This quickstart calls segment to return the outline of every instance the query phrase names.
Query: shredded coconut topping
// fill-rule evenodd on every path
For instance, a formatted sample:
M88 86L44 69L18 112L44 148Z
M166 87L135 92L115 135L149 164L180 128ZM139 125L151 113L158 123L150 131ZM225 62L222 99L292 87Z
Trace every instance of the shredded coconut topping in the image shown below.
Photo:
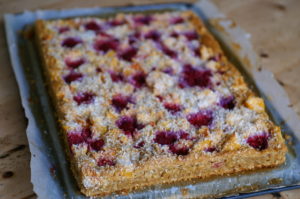
M104 19L96 18L78 18L69 23L63 20L55 20L48 23L46 28L54 34L54 38L43 41L49 48L49 55L56 58L58 75L64 83L60 90L65 94L62 103L64 118L63 123L67 134L78 132L83 128L90 128L91 134L88 140L76 135L72 139L76 141L70 144L74 156L82 160L89 160L99 169L117 165L131 167L153 156L167 155L172 156L182 156L187 155L196 150L198 145L209 146L196 153L218 153L229 135L235 135L237 144L246 147L251 147L247 142L247 138L261 132L268 132L268 120L263 118L256 112L245 107L235 101L233 95L218 69L218 60L212 59L208 60L200 53L201 41L201 36L187 18L179 12L153 14L151 20L140 18L144 15L121 14L113 18ZM89 188L89 179L82 181ZM162 132L159 139L156 137L158 132ZM182 17L182 22L175 19ZM98 143L94 140L104 140Z

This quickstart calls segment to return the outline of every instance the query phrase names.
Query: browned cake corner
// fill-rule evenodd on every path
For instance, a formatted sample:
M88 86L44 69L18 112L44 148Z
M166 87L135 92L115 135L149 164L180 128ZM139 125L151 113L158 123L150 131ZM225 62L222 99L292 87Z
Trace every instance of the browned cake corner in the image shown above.
M152 185L168 184L195 179L204 179L263 168L279 166L285 161L286 147L279 128L272 123L265 111L264 102L251 91L236 68L228 62L218 43L207 30L199 18L192 11L157 13L151 15L135 14L119 14L108 19L96 18L79 18L36 22L36 32L50 94L54 103L74 175L82 192L87 196L106 195L113 193L125 193L146 188Z

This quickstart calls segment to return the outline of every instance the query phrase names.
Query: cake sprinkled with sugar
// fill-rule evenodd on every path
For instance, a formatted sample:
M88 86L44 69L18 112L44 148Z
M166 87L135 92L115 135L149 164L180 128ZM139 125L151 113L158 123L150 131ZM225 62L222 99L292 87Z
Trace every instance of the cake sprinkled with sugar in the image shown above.
M53 100L55 104L74 173L82 192L88 195L100 195L137 189L167 182L176 182L187 179L210 177L216 170L207 163L206 167L201 162L220 162L221 175L241 170L247 170L277 165L284 162L285 146L279 130L270 120L264 110L264 102L248 88L240 74L228 61L216 42L208 32L196 15L188 11L186 12L170 12L147 15L141 14L119 14L113 17L101 18L92 17L47 21L38 21L36 25L37 35ZM241 154L241 160L247 162L247 158L243 153L265 154L280 150L281 158L276 164L262 161L260 165L239 166L235 168L229 163L225 163L220 157L226 158L228 154ZM189 167L191 171L178 171L179 166ZM192 172L209 167L206 173ZM127 190L122 184L128 184Z

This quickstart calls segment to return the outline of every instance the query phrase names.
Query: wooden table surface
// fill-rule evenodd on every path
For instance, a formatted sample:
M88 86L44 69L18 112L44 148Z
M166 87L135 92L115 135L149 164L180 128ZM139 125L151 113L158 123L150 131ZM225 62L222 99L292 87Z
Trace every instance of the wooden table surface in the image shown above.
M75 0L71 1L65 0L49 0L45 1L33 0L0 0L0 21L1 25L0 30L0 199L31 199L36 198L30 182L30 154L25 131L27 122L22 107L15 78L10 64L4 32L3 19L3 14L19 12L26 10L67 8L81 7L104 6L124 5L141 3L166 2L166 0L145 0L141 1L127 0L112 0L108 1L94 0L85 0L87 1ZM213 0L223 13L234 21L252 35L252 42L257 53L261 58L262 67L266 68L272 71L277 79L287 92L291 100L291 105L300 116L300 85L299 81L300 75L300 0L249 0L245 1L237 0ZM256 197L254 198L258 199L285 198L293 199L300 198L300 190L293 190Z

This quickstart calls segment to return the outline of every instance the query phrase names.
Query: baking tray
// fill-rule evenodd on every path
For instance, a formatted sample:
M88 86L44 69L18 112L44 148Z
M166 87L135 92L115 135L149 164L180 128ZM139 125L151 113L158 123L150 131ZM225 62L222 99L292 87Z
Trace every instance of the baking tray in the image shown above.
M193 4L187 3L180 3L134 6L61 10L36 11L5 15L5 24L7 40L12 64L20 91L22 103L28 121L27 134L32 155L31 160L32 182L34 186L34 190L40 198L85 198L79 191L69 168L63 148L63 144L60 139L54 113L43 78L38 53L33 41L33 36L30 28L36 19L45 19L66 18L80 16L102 16L112 15L119 12L149 12L181 10L192 10L198 14L206 24L208 28L218 39L230 60L235 64L244 75L249 84L266 100L267 109L275 122L280 125L285 135L289 135L288 140L289 151L286 163L279 168L272 170L267 170L256 173L249 173L242 175L214 179L210 181L171 187L154 187L148 190L123 196L112 196L119 198L180 198L217 197L228 196L224 198L243 198L292 189L300 188L300 159L298 155L300 151L299 134L300 130L299 121L296 115L288 106L289 102L284 91L275 81L271 74L267 71L259 70L255 55L244 31L237 27L224 31L227 25L231 27L230 23L208 0L203 0ZM230 42L238 43L243 51L236 52ZM277 90L274 95L273 89ZM276 99L270 98L275 95ZM251 193L243 193L252 191Z

